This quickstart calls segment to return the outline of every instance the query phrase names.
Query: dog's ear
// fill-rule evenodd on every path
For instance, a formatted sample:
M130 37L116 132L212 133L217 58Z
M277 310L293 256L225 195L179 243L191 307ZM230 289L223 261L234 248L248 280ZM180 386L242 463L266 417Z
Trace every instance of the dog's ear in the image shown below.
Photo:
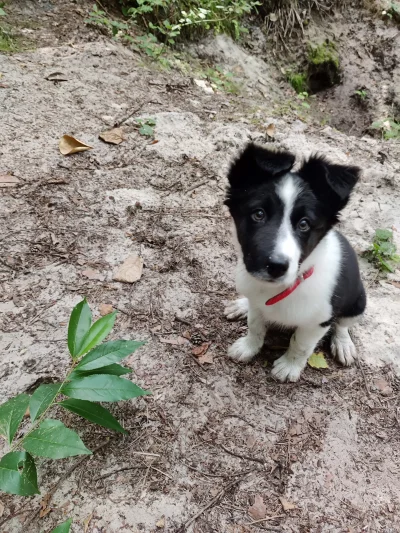
M250 187L280 176L290 171L294 164L295 159L294 155L288 152L278 151L274 151L260 147L250 142L241 154L233 163L228 174L229 184L232 189L241 189Z
M330 164L324 157L316 156L312 156L309 160L304 163L298 174L304 181L308 183L317 198L335 212L338 212L344 208L348 201L351 193L359 178L361 171L358 167L352 166L338 165Z

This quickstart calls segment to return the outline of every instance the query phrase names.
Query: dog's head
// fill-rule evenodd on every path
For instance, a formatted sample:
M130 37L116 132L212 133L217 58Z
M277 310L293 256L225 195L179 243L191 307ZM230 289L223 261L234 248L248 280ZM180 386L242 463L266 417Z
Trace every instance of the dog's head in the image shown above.
M234 221L238 240L242 250L245 267L250 274L264 281L288 286L294 282L298 274L300 264L314 249L327 232L338 222L339 212L344 208L359 177L360 168L331 164L322 157L311 157L298 172L290 172L296 159L291 153L273 151L250 144L232 165L228 176L229 184L226 202Z

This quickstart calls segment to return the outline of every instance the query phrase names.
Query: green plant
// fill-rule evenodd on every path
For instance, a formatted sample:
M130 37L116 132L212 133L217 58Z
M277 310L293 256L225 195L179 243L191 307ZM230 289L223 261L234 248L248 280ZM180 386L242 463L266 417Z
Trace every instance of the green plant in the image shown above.
M116 363L143 346L142 342L121 340L111 341L101 344L113 328L116 312L104 316L92 324L92 317L89 305L84 299L72 311L68 328L68 347L72 361L70 368L62 382L40 385L31 396L23 393L0 405L0 434L7 440L11 450L0 459L0 489L7 493L25 496L39 493L34 456L58 459L78 455L92 453L84 444L76 432L68 428L59 420L47 417L48 412L55 406L59 406L97 424L121 433L128 433L107 409L95 402L115 402L149 394L130 381L119 377L132 371ZM15 440L18 429L28 409L31 423L30 427L25 429L23 435Z
M385 118L387 119L382 119L375 122L371 125L371 129L378 130L380 131L384 140L396 139L400 138L400 123L391 118Z
M151 118L145 118L143 119L136 119L136 123L138 128L139 133L144 136L151 137L154 135L154 128L156 124L156 123L155 119Z
M400 256L396 254L396 246L393 241L393 231L386 229L377 229L371 247L363 255L372 262L382 271L394 272L396 266L400 261Z
M69 519L63 523L59 525L54 529L49 533L69 533L72 522L72 519Z
M296 92L297 93L302 93L306 92L308 88L308 84L307 75L304 73L296 73L288 72L287 75L287 79L288 81Z
M200 77L207 79L210 83L212 87L218 90L234 94L238 94L240 91L238 86L235 82L233 78L233 74L229 72L225 72L219 65L215 68L207 67L203 73L201 73Z
M359 99L363 101L367 99L368 96L368 92L366 90L362 89L358 90L357 89L354 93L354 95L358 97Z
M141 25L165 43L174 44L177 39L192 39L200 36L211 30L217 33L226 33L237 39L248 30L241 25L242 19L261 3L251 0L137 0L134 6L124 8L122 13Z
M116 36L119 32L123 32L128 30L128 26L126 23L115 20L108 17L106 11L100 10L96 4L93 4L92 10L89 14L89 18L85 20L85 24L90 24L95 26L104 27L110 30L113 36Z

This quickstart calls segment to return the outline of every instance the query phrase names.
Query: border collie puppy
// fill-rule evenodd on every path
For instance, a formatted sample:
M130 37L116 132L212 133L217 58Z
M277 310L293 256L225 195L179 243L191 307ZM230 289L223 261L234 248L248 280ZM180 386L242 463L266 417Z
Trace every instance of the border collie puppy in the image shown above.
M366 295L361 279L356 255L346 238L334 229L342 209L346 206L352 190L359 178L360 168L331 164L322 157L313 156L296 172L291 172L295 159L291 153L273 151L250 144L231 166L226 203L233 219L238 243L237 292L245 296L231 303L224 311L229 320L247 316L248 334L235 342L228 350L228 356L239 362L248 362L261 350L269 324L296 328L286 353L274 362L272 375L280 381L297 381L310 356L321 339L333 328L331 346L332 352L343 365L351 365L356 357L356 351L348 329L358 321L366 306Z

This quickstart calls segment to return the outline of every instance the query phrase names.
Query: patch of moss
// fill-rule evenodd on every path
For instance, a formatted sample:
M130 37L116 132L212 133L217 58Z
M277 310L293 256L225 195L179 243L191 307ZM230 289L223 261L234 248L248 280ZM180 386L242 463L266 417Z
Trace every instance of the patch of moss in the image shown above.
M336 49L336 45L331 41L327 40L324 43L317 45L310 43L308 49L308 63L315 65L321 65L325 64L330 63L336 67L338 70L340 66L339 56Z
M1 27L0 28L0 52L11 52L15 50L15 45L14 41L8 32Z
M307 74L305 73L294 73L290 72L287 74L287 78L289 82L292 86L296 93L303 93L308 91L308 83Z
M308 68L307 74L309 87L312 92L316 92L333 86L341 82L339 55L336 46L332 41L327 40L321 44L317 44L309 43L307 56Z

